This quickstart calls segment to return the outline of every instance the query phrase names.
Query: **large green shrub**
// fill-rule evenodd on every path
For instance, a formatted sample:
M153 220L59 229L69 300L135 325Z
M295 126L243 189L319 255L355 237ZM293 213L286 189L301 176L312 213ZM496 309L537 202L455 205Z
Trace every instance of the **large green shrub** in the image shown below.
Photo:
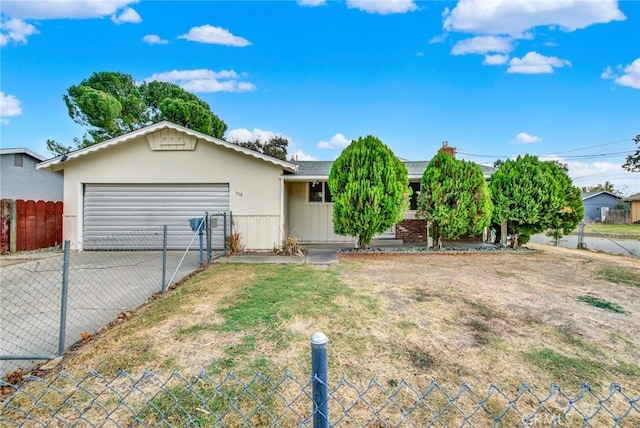
M417 216L431 222L438 248L442 246L442 239L455 239L465 235L478 235L490 224L493 207L488 187L481 169L474 163L456 159L445 151L440 151L432 159L423 173L421 184L421 190L418 200L418 207Z
M403 218L403 214L409 204L408 197L410 191L406 166L396 157L390 149L373 135L353 141L342 152L333 164L328 180L328 184L333 197L333 221L335 233L344 236L353 236L358 238L358 246L362 248L369 245L373 236L390 228Z
M512 160L505 161L492 176L490 187L494 207L493 218L494 223L501 224L503 220L507 222L507 231L511 236L511 244L514 248L534 234L540 233L553 227L560 228L564 227L558 217L568 212L567 195L569 190L573 206L571 210L580 211L575 204L574 192L568 185L561 173L565 175L554 163L540 161L536 156L524 155ZM568 218L567 221L574 221Z

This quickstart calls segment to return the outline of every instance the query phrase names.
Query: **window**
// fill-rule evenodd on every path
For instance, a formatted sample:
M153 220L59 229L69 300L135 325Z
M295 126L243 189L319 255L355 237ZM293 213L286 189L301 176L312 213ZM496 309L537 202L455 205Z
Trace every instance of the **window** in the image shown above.
M324 185L324 200L326 203L330 203L334 201L333 200L331 192L329 186L327 182L325 182Z
M418 209L418 196L420 192L421 184L420 182L410 182L409 185L412 190L412 193L410 197L410 210L414 211Z
M311 203L329 203L333 202L332 196L327 182L308 182L309 193L308 202Z
M14 166L17 167L23 167L23 154L14 154Z
M321 182L310 182L309 185L309 197L308 201L311 202L323 202L323 183Z

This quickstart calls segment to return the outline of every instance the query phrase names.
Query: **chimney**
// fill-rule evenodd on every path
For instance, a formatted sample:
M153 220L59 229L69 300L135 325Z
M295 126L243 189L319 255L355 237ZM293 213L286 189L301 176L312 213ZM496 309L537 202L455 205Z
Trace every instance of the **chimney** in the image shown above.
M440 152L444 152L455 158L456 149L455 148L448 145L448 141L443 141L441 149L439 149Z

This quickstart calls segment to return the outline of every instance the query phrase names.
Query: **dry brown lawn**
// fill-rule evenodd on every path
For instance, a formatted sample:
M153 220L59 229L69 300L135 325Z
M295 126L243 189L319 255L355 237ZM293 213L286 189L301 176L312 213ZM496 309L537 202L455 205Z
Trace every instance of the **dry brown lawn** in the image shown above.
M222 379L230 370L248 378L258 370L278 380L286 371L303 381L309 378L309 336L321 330L329 337L329 379L334 386L343 376L364 389L373 377L391 391L405 379L415 390L423 390L434 380L452 395L456 393L464 382L481 395L494 383L506 394L514 397L523 381L544 397L554 381L568 394L577 394L582 382L588 383L597 396L607 396L611 382L619 384L626 395L640 398L640 263L635 258L533 245L533 252L390 254L341 254L340 263L332 266L219 264L212 266L161 298L130 314L74 350L55 369L36 372L45 378L61 370L79 377L94 369L108 378L122 368L135 377L149 369L162 379L176 370L188 378L204 371L214 379ZM579 296L590 296L619 306L625 313L614 312L579 301ZM627 282L612 282L611 272L624 274ZM631 411L631 424L640 422L640 409Z

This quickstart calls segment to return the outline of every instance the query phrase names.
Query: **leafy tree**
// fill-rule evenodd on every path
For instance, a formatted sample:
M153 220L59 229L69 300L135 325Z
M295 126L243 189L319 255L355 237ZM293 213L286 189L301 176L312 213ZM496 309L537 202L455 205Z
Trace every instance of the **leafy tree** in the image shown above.
M619 196L623 196L624 191L616 189L614 185L608 181L603 184L598 184L594 186L585 186L581 187L581 191L586 192L595 192L606 191L614 194Z
M402 219L404 211L409 207L409 192L408 173L406 167L393 153L390 149L374 136L369 136L352 141L342 152L333 164L328 180L333 199L333 220L335 234L358 237L358 248L364 248L369 244L373 236L388 229Z
M143 83L140 87L141 94L147 106L150 120L153 123L164 120L168 120L189 128L218 138L222 138L227 129L227 125L212 112L209 105L195 95L172 83L157 81Z
M555 213L551 213L549 228L547 235L557 239L569 234L573 231L584 218L584 207L582 199L581 189L573 185L573 183L567 171L558 166L556 162L549 162L549 168L554 177L560 184L561 192L564 197L564 207L559 211Z
M569 168L567 163L564 163L557 160L552 160L554 161L548 161L550 162L566 173L570 172L569 171Z
M432 159L423 173L421 184L421 191L418 197L418 207L417 216L431 221L438 248L442 248L442 239L456 239L464 235L478 235L490 224L493 207L488 187L481 169L474 163L456 159L444 151L440 151Z
M638 147L634 153L628 156L627 156L625 164L623 164L623 168L631 172L640 172L640 134L635 136L633 140Z
M221 139L227 128L226 124L213 113L208 104L195 95L185 91L175 84L164 82L149 82L138 86L131 75L118 72L96 72L79 84L71 86L63 97L70 117L77 123L88 128L82 139L74 139L75 147L64 145L52 140L47 141L47 148L53 153L62 154L72 150L92 145L108 139L113 138L163 120L167 120Z
M89 127L88 134L83 137L83 145L89 145L109 139L140 128L148 124L145 104L132 76L117 72L96 72L90 77L84 80L78 85L71 86L63 97L68 109L69 115L76 123Z
M513 160L506 160L492 176L490 187L494 207L493 216L493 222L498 224L507 221L507 231L511 236L511 246L516 247L521 243L526 243L531 235L542 232L551 227L553 218L567 206L564 194L565 189L562 183L557 179L556 171L560 169L549 162L541 162L536 156L526 155Z
M244 141L234 140L232 142L241 146L278 159L286 161L287 159L287 149L289 143L287 139L281 136L274 136L264 142L259 139Z

